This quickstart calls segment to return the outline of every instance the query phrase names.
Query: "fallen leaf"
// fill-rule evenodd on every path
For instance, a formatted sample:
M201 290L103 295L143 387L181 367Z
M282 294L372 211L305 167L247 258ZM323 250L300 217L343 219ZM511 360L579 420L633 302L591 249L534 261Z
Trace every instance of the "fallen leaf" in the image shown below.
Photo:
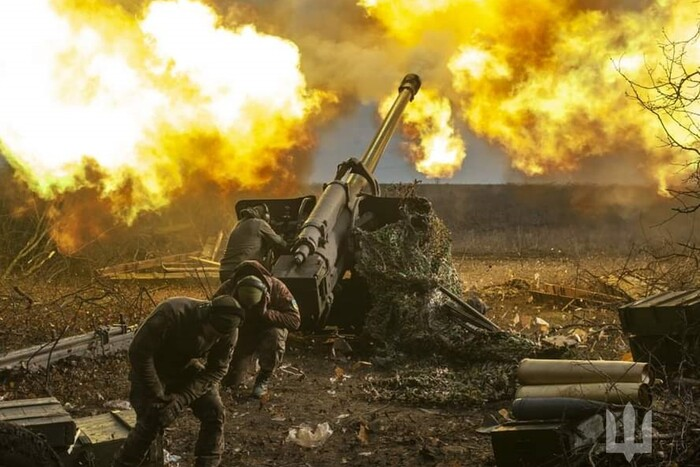
M367 427L364 423L361 422L359 426L359 430L357 436L358 439L362 445L367 445L369 442L369 436L368 431L369 431Z
M523 329L529 328L531 326L532 322L532 317L527 315L523 315L521 316L520 317L520 323Z
M556 335L554 336L548 336L542 339L542 342L546 343L555 347L560 348L574 347L580 342L576 336L568 336Z
M588 332L584 330L579 328L575 328L570 334L577 337L576 338L580 341L578 342L584 342L588 336Z
M541 318L537 317L535 319L535 324L539 327L539 331L543 334L547 334L549 331L550 326L548 322Z

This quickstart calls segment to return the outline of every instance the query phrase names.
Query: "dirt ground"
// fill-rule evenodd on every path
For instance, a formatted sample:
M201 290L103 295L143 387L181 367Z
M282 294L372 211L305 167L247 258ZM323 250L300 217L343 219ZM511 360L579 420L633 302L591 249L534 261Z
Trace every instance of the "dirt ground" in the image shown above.
M290 339L284 365L274 377L269 399L262 402L226 391L221 394L227 409L225 465L245 465L326 466L346 464L357 466L461 466L494 465L489 436L475 432L489 414L509 406L510 399L477 407L413 406L375 401L363 383L370 378L400 373L401 367L383 367L375 362L360 362L352 356L332 356L325 336L292 335ZM627 350L614 310L582 307L571 304L534 303L524 283L531 286L543 282L578 285L583 271L601 274L620 266L625 259L598 258L572 259L553 252L551 256L536 258L475 258L456 255L456 263L466 289L477 292L490 307L488 316L502 327L535 339L541 338L546 331L533 320L537 316L548 323L547 334L568 333L579 329L582 343L593 355L619 359ZM70 333L87 332L94 323L115 322L121 314L127 322L135 323L150 310L151 303L172 295L204 296L201 284L124 284L108 291L117 295L116 304L59 317L54 310L37 324L23 316L14 304L22 293L35 301L27 306L35 317L42 317L41 301L47 303L60 293L67 295L65 286L6 282L0 295L0 353L43 341L62 330L63 323L72 323ZM77 361L55 364L49 373L13 373L0 376L0 400L54 395L77 417L105 412L110 401L126 399L128 394L127 367L123 354L94 361ZM180 466L191 465L198 421L189 413L178 420L166 433L167 451L181 457ZM289 430L305 423L314 426L327 421L333 433L322 447L304 448L286 440ZM81 303L99 303L100 294L96 292L94 300L81 299Z

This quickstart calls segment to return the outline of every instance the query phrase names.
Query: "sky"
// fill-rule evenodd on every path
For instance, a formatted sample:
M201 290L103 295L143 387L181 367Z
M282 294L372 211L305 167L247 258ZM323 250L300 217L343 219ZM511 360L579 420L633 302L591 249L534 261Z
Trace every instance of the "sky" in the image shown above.
M515 176L510 169L506 154L473 135L467 135L467 159L459 172L451 179L429 179L415 170L413 166L404 156L400 146L405 139L398 128L392 138L377 168L376 177L380 183L410 182L417 179L425 183L488 184L504 183ZM381 123L375 106L367 105L358 105L354 111L336 120L320 134L317 147L314 152L314 168L310 178L312 182L324 182L334 175L337 164L350 157L361 158ZM416 98L420 97L420 90Z
M418 179L423 183L473 184L534 183L624 185L649 185L648 178L644 176L644 160L632 154L594 158L583 161L577 170L569 172L557 171L541 176L527 176L510 166L511 160L502 149L475 135L462 125L459 129L466 142L467 156L460 170L450 179L430 179L416 171L412 163L407 160L401 144L406 141L399 128L394 134L374 174L380 183L411 182ZM319 133L317 145L312 151L313 169L310 176L311 183L321 183L331 179L338 164L350 157L361 158L381 123L375 105L358 105L354 110L335 120Z

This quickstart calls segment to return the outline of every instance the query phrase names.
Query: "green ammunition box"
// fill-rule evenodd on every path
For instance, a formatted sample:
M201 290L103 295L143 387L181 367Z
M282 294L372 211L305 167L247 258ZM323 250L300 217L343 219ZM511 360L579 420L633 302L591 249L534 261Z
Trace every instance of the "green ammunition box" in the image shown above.
M623 331L627 334L634 361L649 362L658 375L673 375L681 369L690 367L700 362L700 289L696 290L667 292L644 298L620 307L618 311Z
M580 421L573 422L553 421L513 421L502 424L491 431L491 441L497 467L575 467L585 464L588 459L587 455L593 445L594 441L605 432L603 415L595 415Z
M74 466L106 466L110 465L115 454L125 440L136 421L136 413L132 410L126 411L115 411L94 416L76 419L76 423L79 431L78 439L68 455L64 457L64 464ZM142 467L160 467L164 465L162 436L158 436L152 445Z
M660 336L646 335L629 335L628 340L634 361L641 362L648 362L663 379L669 375L677 373L682 368L696 368L700 360L700 334L689 334L687 335L664 335Z
M621 325L624 332L638 336L647 335L673 335L700 334L700 289L697 290L666 292L647 297L622 306L618 310Z
M43 398L5 401L0 401L0 421L14 423L40 434L45 438L51 448L58 452L63 451L73 444L76 436L76 425L74 421L56 398Z

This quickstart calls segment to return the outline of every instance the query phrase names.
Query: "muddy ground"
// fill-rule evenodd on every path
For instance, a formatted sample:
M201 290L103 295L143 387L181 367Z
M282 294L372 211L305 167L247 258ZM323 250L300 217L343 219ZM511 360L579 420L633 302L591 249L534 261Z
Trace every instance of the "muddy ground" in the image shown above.
M351 355L332 355L325 336L293 335L290 339L284 366L275 375L269 399L262 402L247 398L245 394L222 393L227 408L225 465L329 466L334 465L419 465L452 466L494 465L489 436L475 432L489 414L509 406L510 399L471 407L403 405L389 401L375 401L366 384L369 379L402 373L402 366L384 362L360 362ZM538 340L548 333L569 335L578 329L582 341L578 346L587 357L620 358L628 351L613 309L582 306L570 303L536 303L526 287L545 282L582 286L583 273L604 274L622 266L626 258L570 258L553 251L552 256L536 258L476 258L454 255L465 288L477 292L491 308L487 315L500 326ZM0 293L0 353L43 341L63 333L67 335L89 331L93 325L114 322L121 316L129 323L136 323L151 310L152 303L173 295L204 296L209 287L198 284L131 283L109 284L75 277L71 283L37 284L27 280L5 282ZM61 400L75 417L105 412L109 401L126 399L128 391L127 365L123 354L96 361L77 361L55 364L49 372L5 374L0 381L0 398L4 400L52 395ZM191 465L197 422L190 414L179 419L166 433L167 451L182 457L180 465ZM305 423L313 426L328 421L333 433L323 447L308 449L286 441L290 429ZM533 321L538 316L549 324L548 330Z

